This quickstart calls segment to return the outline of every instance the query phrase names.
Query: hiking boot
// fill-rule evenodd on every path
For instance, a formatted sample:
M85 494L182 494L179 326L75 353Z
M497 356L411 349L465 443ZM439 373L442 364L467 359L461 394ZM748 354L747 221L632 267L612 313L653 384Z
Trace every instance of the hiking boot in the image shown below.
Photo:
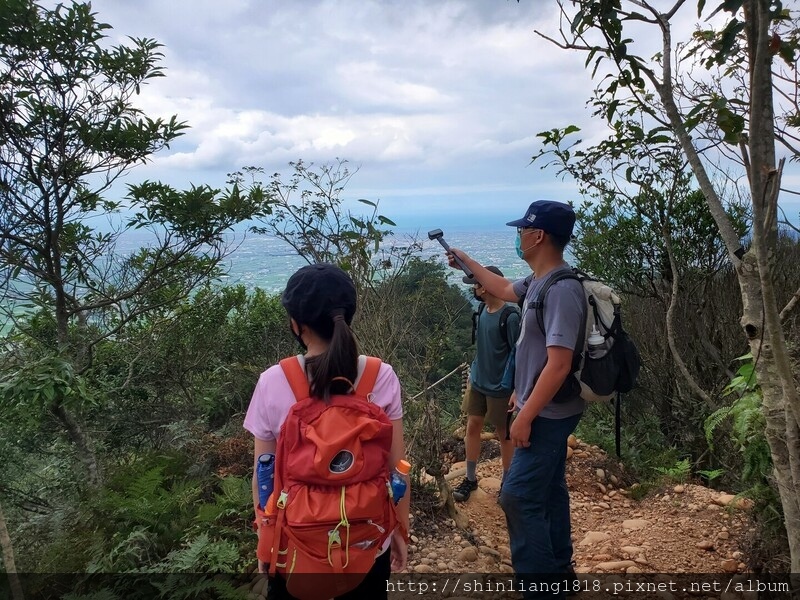
M463 502L467 500L472 492L478 488L477 480L470 480L465 477L462 481L453 491L453 496L456 501Z

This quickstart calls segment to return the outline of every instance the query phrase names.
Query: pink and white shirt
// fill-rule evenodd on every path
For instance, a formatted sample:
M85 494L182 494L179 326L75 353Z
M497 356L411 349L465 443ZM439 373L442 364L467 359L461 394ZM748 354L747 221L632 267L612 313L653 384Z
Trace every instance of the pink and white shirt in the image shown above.
M295 401L295 397L280 365L274 365L261 374L255 388L242 426L258 439L266 441L277 440L280 429ZM373 391L373 403L380 407L392 421L403 417L400 382L391 365L382 362ZM363 369L366 358L362 355L359 359L359 377ZM304 365L304 358L300 355L301 365Z

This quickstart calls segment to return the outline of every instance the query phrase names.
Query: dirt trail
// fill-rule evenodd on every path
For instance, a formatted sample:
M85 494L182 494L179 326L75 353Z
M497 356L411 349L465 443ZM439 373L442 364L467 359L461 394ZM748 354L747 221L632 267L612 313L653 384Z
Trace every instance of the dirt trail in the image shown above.
M745 570L745 557L740 545L754 530L747 513L746 501L697 485L675 485L635 501L627 484L631 483L620 465L599 449L573 439L566 470L571 499L576 571L580 573L735 573ZM425 522L423 527L412 526L412 540L408 572L421 573L465 572L474 573L512 573L504 513L496 501L501 472L500 459L496 458L478 463L479 488L460 508L471 519L468 531L457 530L450 519L440 523ZM454 486L463 476L463 463L455 463L448 476ZM744 510L728 506L739 502Z
M673 485L636 500L632 491L635 485L622 466L600 449L572 438L568 451L567 478L571 498L574 551L577 572L584 582L605 582L662 581L665 576L648 574L725 574L733 577L745 571L747 561L743 548L756 531L748 513L748 502L698 485ZM502 470L499 457L481 461L478 466L479 487L459 508L469 518L469 528L459 530L450 518L429 519L412 503L411 540L407 573L409 577L430 575L437 581L445 574L470 574L498 580L498 575L513 578L504 512L496 502ZM434 596L458 600L481 597L520 599L516 592L465 595L439 590ZM623 597L662 600L690 596L660 591L656 593L623 593ZM729 600L749 600L753 595L746 593L690 594L692 599L705 597ZM253 598L264 598L264 577L255 576L246 587ZM464 462L454 463L447 477L455 486L465 474ZM484 439L483 453L495 456L500 452L495 439ZM418 592L391 594L394 600L420 597ZM581 594L578 599L598 596Z

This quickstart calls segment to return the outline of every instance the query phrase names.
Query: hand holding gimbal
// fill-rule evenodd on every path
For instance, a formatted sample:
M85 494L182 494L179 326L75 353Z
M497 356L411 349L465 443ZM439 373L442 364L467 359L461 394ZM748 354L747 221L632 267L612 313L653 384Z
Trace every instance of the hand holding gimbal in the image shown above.
M459 257L452 253L450 247L443 237L443 231L440 229L435 229L427 233L430 240L437 240L442 246L446 252L450 253L455 261L464 273L469 277L474 277L473 273Z

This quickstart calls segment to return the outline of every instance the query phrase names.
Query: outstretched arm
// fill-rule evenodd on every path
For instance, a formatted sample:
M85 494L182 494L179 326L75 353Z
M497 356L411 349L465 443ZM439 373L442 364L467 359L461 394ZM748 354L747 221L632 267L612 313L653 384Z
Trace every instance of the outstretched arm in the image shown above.
M505 278L490 271L471 258L464 252L456 248L451 247L447 255L449 265L454 268L459 268L454 259L454 255L461 259L472 271L477 281L486 288L488 292L498 298L508 301L516 302L518 298L514 292L512 282Z

